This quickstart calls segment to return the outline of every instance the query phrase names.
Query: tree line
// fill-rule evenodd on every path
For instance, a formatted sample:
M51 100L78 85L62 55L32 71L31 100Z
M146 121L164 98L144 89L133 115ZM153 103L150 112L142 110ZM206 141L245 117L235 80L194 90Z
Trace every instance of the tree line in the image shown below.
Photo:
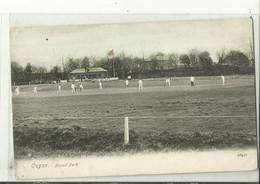
M69 73L74 70L78 68L101 67L108 71L109 76L113 76L113 66L115 70L116 77L122 78L126 78L128 74L135 73L140 73L144 71L150 71L168 69L179 67L200 67L206 69L211 67L214 65L223 65L238 66L245 67L254 66L254 61L253 52L245 53L237 50L233 50L227 51L224 49L222 49L216 53L218 61L214 63L208 51L200 51L196 49L192 49L187 53L182 54L172 53L168 54L161 52L155 54L151 54L148 58L140 57L136 57L128 56L123 53L121 53L113 58L104 57L100 58L88 58L86 55L83 59L75 58L69 58L60 66L56 65L49 70L43 66L35 66L30 63L28 63L23 67L15 61L11 62L11 72L12 84L23 84L32 82L43 83L52 81L65 80L69 79Z

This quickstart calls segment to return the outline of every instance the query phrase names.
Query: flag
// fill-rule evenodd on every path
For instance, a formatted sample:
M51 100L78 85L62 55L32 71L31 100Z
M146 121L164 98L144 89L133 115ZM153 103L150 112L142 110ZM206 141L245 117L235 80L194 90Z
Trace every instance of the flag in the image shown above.
M108 52L108 56L114 56L114 53L113 48L112 50Z

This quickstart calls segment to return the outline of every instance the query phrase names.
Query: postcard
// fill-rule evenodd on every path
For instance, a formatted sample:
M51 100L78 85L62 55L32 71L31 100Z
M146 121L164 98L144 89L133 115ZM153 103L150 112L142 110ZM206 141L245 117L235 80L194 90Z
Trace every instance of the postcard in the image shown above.
M158 22L71 25L16 27L10 27L11 76L15 170L16 179L60 178L75 177L113 176L160 174L211 172L238 171L251 171L257 169L257 140L254 39L252 18L232 18L226 19L185 20Z

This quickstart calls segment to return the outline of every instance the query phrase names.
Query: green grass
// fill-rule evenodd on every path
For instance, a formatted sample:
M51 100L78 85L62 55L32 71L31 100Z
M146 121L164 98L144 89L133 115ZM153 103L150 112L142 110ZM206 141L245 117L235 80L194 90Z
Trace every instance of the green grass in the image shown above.
M14 145L16 158L27 158L29 153L31 157L54 156L66 156L98 154L108 154L130 152L153 151L163 151L196 149L200 150L209 149L241 148L252 147L256 146L255 98L254 87L252 84L252 79L244 79L243 85L209 87L204 88L197 86L190 88L180 87L182 90L163 89L160 91L149 90L141 92L130 90L129 93L106 94L104 90L103 94L81 95L75 95L40 97L34 95L22 97L14 97L13 102L14 124ZM130 142L128 145L123 145L124 117L129 116ZM240 83L234 79L234 83Z

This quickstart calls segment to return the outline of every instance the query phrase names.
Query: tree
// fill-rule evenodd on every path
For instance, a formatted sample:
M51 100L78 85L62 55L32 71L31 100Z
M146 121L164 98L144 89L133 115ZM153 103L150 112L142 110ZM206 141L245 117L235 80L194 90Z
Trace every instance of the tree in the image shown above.
M164 57L165 54L161 52L157 52L156 56L158 60L161 60L162 61Z
M200 66L202 66L206 68L208 68L212 66L213 64L212 58L210 56L209 52L205 51L202 52L201 51L198 55L199 61Z
M25 81L27 82L31 82L32 78L32 65L29 63L27 63L24 70Z
M31 69L32 70L31 81L37 82L36 81L40 82L41 80L41 76L42 74L40 72L40 67L34 66L32 64ZM41 69L43 68L42 66Z
M85 56L83 60L81 62L81 68L89 68L90 67L90 63L89 58Z
M16 62L11 62L11 78L12 84L17 84L22 81L24 80L24 78L23 67L21 65Z
M131 72L135 73L136 72L141 72L145 70L147 70L146 62L142 59L138 57L135 57L130 61L131 65L130 63L130 68Z
M80 63L78 61L71 58L65 63L64 68L64 72L69 73L74 70L80 67Z
M151 54L149 58L150 60L148 64L149 69L152 70L156 70L158 66L158 63L157 56L152 54L152 56Z
M47 70L46 67L43 67L42 66L38 67L39 80L42 82L48 80Z
M118 75L118 77L122 78L126 78L127 76L127 75L131 69L131 63L132 59L131 56L127 56L123 53L120 53L119 55L119 59L120 59L119 63L115 63L116 69L116 71Z
M189 58L187 54L183 54L181 55L180 55L179 59L184 65L185 66L190 66L190 62Z
M170 53L168 56L168 61L166 65L167 65L167 68L170 68L174 66L177 67L178 65L179 59L178 54L174 53Z
M52 76L53 81L54 80L58 80L62 77L61 73L62 71L60 66L55 65L51 70L50 72Z
M32 64L31 69L33 74L38 73L38 67L37 66L33 66Z
M229 64L230 65L234 65L241 66L246 67L244 66L249 66L250 62L249 64L249 59L247 57L243 52L239 51L232 50L228 52L225 58L225 63Z
M190 61L190 65L193 66L198 66L199 64L199 59L198 54L199 56L199 50L195 49L193 49L189 51L188 56Z
M218 62L218 64L225 64L225 58L227 53L226 52L225 48L223 48L215 54L217 54Z
M38 66L38 73L43 74L43 73L47 73L47 71L46 67L44 67L40 66L39 68Z
M113 61L114 60L115 71L115 75L120 78L125 78L127 77L127 73L130 71L131 61L132 60L130 56L126 56L124 53L120 53L119 55L120 56L114 57Z
M107 58L104 57L97 60L95 60L93 66L96 67L101 67L107 70L109 75L109 76L113 76L112 60L110 60Z
M170 60L168 55L164 53L160 52L159 51L156 55L156 57L158 61L158 65L157 67L161 69L165 69L172 68L173 66L172 60Z

